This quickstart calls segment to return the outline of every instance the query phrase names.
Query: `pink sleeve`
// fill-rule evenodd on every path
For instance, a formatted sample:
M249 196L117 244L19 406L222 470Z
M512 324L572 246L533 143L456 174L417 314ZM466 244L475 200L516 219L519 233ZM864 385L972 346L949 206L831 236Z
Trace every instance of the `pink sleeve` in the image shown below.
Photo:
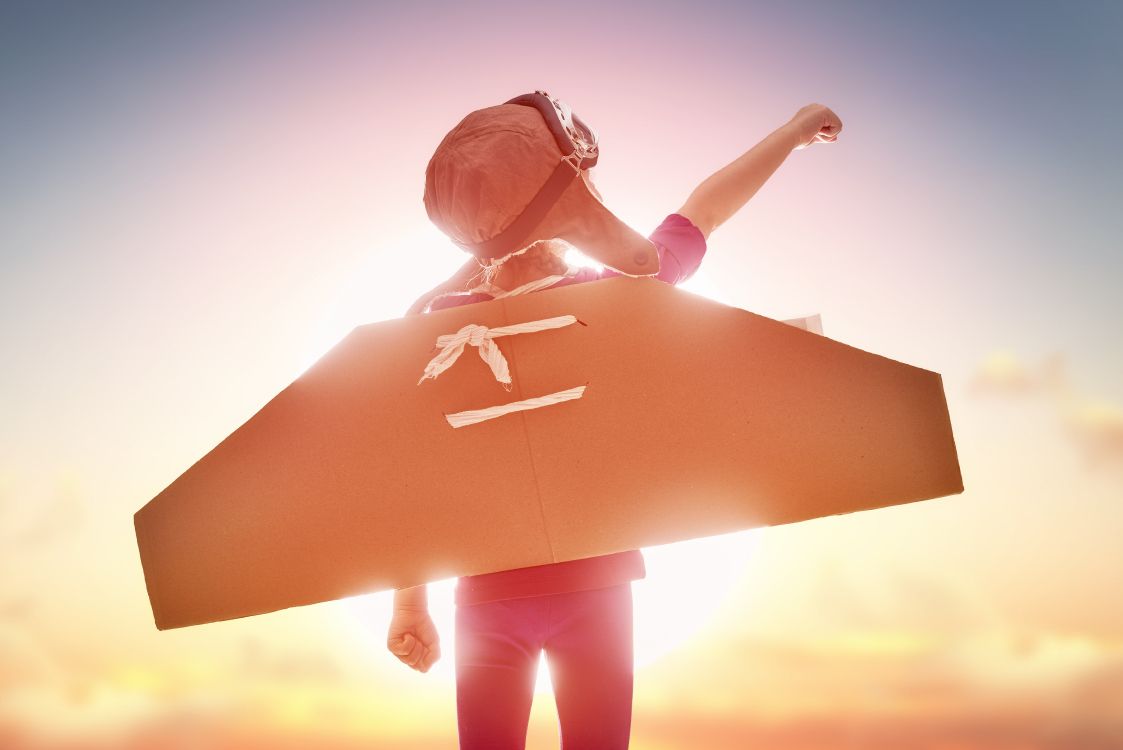
M689 219L676 213L667 216L664 220L648 237L656 246L660 259L660 272L653 277L671 284L678 284L690 278L699 267L707 248L706 241L701 232ZM603 277L622 275L612 269L606 267L602 273Z

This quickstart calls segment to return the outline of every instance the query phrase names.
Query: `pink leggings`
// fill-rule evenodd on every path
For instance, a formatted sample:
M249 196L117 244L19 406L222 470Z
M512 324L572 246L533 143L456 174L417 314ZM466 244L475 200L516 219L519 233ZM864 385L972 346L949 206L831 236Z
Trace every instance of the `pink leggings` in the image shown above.
M457 703L460 750L524 750L540 650L546 651L560 723L562 750L622 750L629 746L633 681L632 598L630 582L606 588L458 606L455 615Z

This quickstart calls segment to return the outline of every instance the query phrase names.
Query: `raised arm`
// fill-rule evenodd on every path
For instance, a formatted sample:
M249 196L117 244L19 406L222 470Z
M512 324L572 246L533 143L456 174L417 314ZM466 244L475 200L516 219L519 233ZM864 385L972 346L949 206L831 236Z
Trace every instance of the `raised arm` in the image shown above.
M834 142L842 127L841 121L835 113L821 104L811 104L802 108L786 123L775 130L744 154L703 181L691 194L684 205L676 212L694 222L707 240L711 232L724 223L745 205L783 162L792 150L802 149L816 142Z

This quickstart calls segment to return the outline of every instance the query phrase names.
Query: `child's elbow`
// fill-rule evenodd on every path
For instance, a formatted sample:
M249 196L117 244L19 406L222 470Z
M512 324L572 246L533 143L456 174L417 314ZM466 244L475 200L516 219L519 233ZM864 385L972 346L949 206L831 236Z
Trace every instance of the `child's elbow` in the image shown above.
M682 207L676 213L688 219L701 232L703 239L708 241L710 235L716 227L716 222L712 220L710 216L699 207L688 202Z

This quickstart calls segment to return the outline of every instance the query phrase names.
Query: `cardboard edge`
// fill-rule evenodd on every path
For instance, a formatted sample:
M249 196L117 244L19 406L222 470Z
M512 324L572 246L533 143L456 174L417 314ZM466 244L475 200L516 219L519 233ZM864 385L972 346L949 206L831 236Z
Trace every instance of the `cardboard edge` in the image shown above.
M163 616L163 609L160 603L156 588L150 574L148 561L152 559L148 547L147 537L144 532L144 523L142 515L148 506L147 504L133 514L133 521L134 533L136 537L138 554L155 626L159 632L168 628Z
M806 519L787 521L771 524L766 524L744 530L774 528L811 523L824 520L902 507L921 503L953 498L963 492L962 488L955 490L949 490L941 494L921 496L888 505L879 505L852 509Z
M944 379L942 373L933 371L936 377L940 393L944 406L944 411L947 416L947 435L956 469L957 481L958 489L948 495L962 494L965 490L965 485L963 480L962 467L962 463L959 456L958 446L955 439L953 424L951 418L951 414L947 399L947 391L944 385Z
M225 616L193 618L178 620L174 618L169 618L161 607L156 617L156 626L159 631L163 631L222 622L226 622L280 612L301 607L306 607L340 601L347 598L370 595L387 591L430 583L437 579L375 589L367 589L304 601L300 601L284 606L267 609L247 611L238 613L232 613ZM155 613L157 608L154 602L153 607Z

